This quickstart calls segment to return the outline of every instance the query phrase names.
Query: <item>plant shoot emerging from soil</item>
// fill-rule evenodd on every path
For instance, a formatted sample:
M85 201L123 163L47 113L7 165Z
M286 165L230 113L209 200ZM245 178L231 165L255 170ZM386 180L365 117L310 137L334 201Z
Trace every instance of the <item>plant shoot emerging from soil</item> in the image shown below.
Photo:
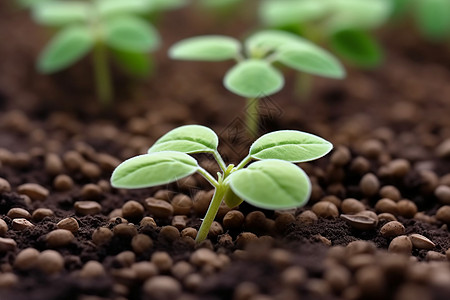
M182 40L172 46L169 50L169 56L174 59L204 61L222 61L232 59L236 60L237 64L227 71L223 81L225 87L232 92L248 99L247 112L247 130L254 138L258 133L258 103L255 99L271 95L281 90L284 85L284 78L282 73L272 65L277 62L298 71L321 76L342 79L345 75L345 71L337 59L328 52L305 39L287 32L272 30L258 32L247 38L243 46L237 39L226 36L218 35L199 36Z
M159 44L160 38L155 28L139 15L157 9L151 0L94 0L90 2L74 1L47 1L33 8L34 20L38 23L50 26L61 27L61 29L40 54L37 66L39 71L47 74L57 72L70 66L92 51L96 86L99 99L105 103L109 103L113 96L110 72L108 62L108 47L112 50L115 60L127 71L135 75L144 75L149 72L151 64L147 53L156 49Z
M381 47L374 37L370 35L369 31L379 27L387 21L392 11L392 0L268 0L264 0L260 6L259 13L261 21L267 26L281 29L296 33L320 44L327 44L336 53L349 62L360 67L372 68L378 66L382 60L382 52Z
M293 163L303 162L313 160L321 157L328 153L333 147L331 143L317 136L307 133L291 130L283 130L265 134L255 141L250 148L249 154L236 166L232 164L226 165L218 151L218 137L211 129L198 125L187 125L175 129L169 132L156 141L146 154L131 158L120 164L114 171L111 178L112 187L121 188L145 188L170 183L198 172L215 188L215 192L196 238L197 243L206 239L211 225L223 199L228 207L233 208L245 201L255 206L267 209L288 209L303 206L309 198L311 190L311 183L305 172ZM190 155L196 153L208 153L214 157L221 169L216 178L210 174ZM247 166L252 160L259 160Z

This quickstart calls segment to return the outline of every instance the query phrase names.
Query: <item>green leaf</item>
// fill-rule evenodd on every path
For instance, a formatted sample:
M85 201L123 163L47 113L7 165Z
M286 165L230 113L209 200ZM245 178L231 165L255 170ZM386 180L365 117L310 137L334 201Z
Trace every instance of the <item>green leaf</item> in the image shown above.
M177 9L187 5L189 1L185 0L144 0L148 2L149 2L152 11L159 12L169 10Z
M236 171L228 177L230 185L235 194L252 205L266 209L287 209L299 207L306 204L310 196L311 190L311 184L309 179L303 170L291 163L280 160L266 160L253 163L247 168Z
M346 74L345 70L339 61L331 54L323 49L308 42L303 42L305 43L292 45L287 45L280 49L276 60L287 66L295 69L299 71L327 77L340 79L344 78Z
M267 0L262 2L259 8L259 16L263 23L269 26L284 26L292 24L299 24L316 20L324 16L328 9L326 3L322 1L312 0L305 0L301 1L295 0Z
M223 10L234 6L240 2L243 2L243 0L199 0L199 3L205 7L208 8L220 10Z
M148 151L148 153L153 153L163 151L175 151L187 153L211 153L217 151L218 143L218 138L214 131L213 131L207 127L199 125L186 125L174 129L170 131L157 140L154 144Z
M88 27L82 26L70 26L60 31L48 44L38 58L38 70L43 73L49 73L56 72L71 65L83 57L88 52L91 50L94 44L94 40Z
M159 35L152 25L137 17L129 16L122 16L106 21L104 25L105 29L105 42L111 47L115 49L132 52L148 52L154 50L159 46L160 40Z
M228 207L231 208L237 207L239 205L244 201L236 195L230 187L227 187L223 200Z
M140 155L129 159L121 163L114 171L111 178L111 183L113 187L120 188L142 188L155 186L170 183L195 173L199 168L196 160L189 155L179 152L166 151L150 154Z
M375 39L362 30L356 29L346 29L335 32L330 39L332 49L344 58L357 65L364 67L372 67L377 66L381 63L382 57L382 53L381 48Z
M118 15L135 14L145 14L151 10L151 1L147 0L98 0L94 3L96 4L96 8L99 14L103 18L107 18Z
M47 1L35 6L32 12L34 20L38 23L53 26L60 26L76 22L88 22L90 11L89 13L90 8L89 4L79 1Z
M278 159L293 162L303 162L313 160L322 157L331 151L333 147L331 143L322 138L315 135L299 131L291 130L282 130L269 133L262 136L255 141L250 148L249 154L252 158L261 160L266 159Z
M284 79L281 73L267 62L263 60L249 59L239 63L230 69L226 74L224 78L224 84L227 89L236 94L245 97L257 97L268 96L277 92L284 86Z
M419 27L423 34L432 39L438 40L450 36L450 1L446 0L417 0L415 4L415 11L416 17Z
M36 6L40 5L45 2L52 1L50 0L17 0L16 3L17 1L19 5L24 8L29 8L38 7Z
M131 52L126 51L114 50L113 53L114 56L119 65L126 71L135 76L144 77L148 76L152 69L153 68L152 61L147 53Z
M283 47L287 45L300 45L306 42L309 43L309 41L298 36L297 35L279 30L264 30L256 33L247 38L245 42L245 46L246 52L249 57L262 58L269 53L276 51Z
M240 42L233 38L225 36L215 35L209 35L207 36L203 36L188 38L175 43L169 50L169 57L173 59L186 60L213 61L221 61L235 58L238 54L241 48Z

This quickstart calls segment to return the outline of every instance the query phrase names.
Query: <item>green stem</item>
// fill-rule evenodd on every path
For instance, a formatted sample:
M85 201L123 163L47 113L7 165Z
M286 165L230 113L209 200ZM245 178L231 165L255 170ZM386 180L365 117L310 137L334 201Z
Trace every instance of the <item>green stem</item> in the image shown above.
M220 154L216 151L212 153L214 154L213 155L219 166L222 171L225 172L225 171L227 167Z
M95 46L93 52L93 58L96 86L97 96L104 106L108 106L112 100L113 94L111 80L110 69L109 71L107 52L106 46L102 42L98 42Z
M238 170L244 167L247 163L251 161L252 159L250 155L246 155L248 156L244 158L238 165L235 169Z
M259 118L258 111L259 99L257 98L247 98L246 113L246 128L248 133L250 137L254 138L257 136L258 132Z
M226 191L226 186L221 184L216 188L213 196L204 219L201 225L196 238L197 243L201 242L207 238L210 228L216 216Z
M219 184L212 175L211 175L204 169L200 167L199 168L197 171L212 185L216 188L218 188Z

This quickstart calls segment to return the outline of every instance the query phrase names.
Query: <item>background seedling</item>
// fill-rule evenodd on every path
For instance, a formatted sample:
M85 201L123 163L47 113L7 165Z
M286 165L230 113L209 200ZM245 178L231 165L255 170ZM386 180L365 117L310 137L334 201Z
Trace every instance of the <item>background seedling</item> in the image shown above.
M227 36L214 35L194 37L179 41L169 49L169 56L174 59L204 61L220 61L235 59L237 64L228 70L223 80L224 86L230 91L247 99L247 118L246 123L248 132L253 136L257 136L258 128L258 98L271 95L282 89L284 85L284 78L281 72L272 65L276 62L301 72L333 78L341 78L345 77L345 71L337 59L326 51L305 39L284 31L269 30L256 33L246 39L243 46L238 40Z
M332 144L325 140L314 135L298 131L288 130L276 131L262 136L253 143L248 154L237 166L225 164L218 151L218 137L211 129L198 125L187 125L175 129L169 132L156 141L146 154L131 158L120 164L114 171L111 178L111 185L117 188L139 188L150 187L170 183L197 172L215 187L215 191L207 212L196 237L197 242L203 241L207 236L211 225L223 200L230 208L238 206L244 200L255 206L267 209L286 209L299 207L305 204L309 198L311 190L311 184L308 177L303 170L292 163L309 161L322 157L332 149ZM221 170L215 178L199 165L195 159L187 154L206 153L213 155ZM259 160L247 166L252 160Z
M111 51L117 62L128 71L136 75L146 74L150 68L150 59L147 54L158 47L160 38L155 28L139 15L152 11L155 7L150 0L95 0L90 2L74 1L47 1L33 8L34 19L37 23L62 28L39 55L37 66L39 71L47 74L59 71L73 64L92 51L95 78L98 98L105 103L109 103L113 95L108 60L108 47Z
M378 66L382 60L382 52L381 47L374 37L368 32L377 28L388 20L392 9L392 0L270 0L266 0L261 3L259 13L261 21L267 26L288 30L310 39L320 44L329 46L333 51L349 62L357 66L370 68Z

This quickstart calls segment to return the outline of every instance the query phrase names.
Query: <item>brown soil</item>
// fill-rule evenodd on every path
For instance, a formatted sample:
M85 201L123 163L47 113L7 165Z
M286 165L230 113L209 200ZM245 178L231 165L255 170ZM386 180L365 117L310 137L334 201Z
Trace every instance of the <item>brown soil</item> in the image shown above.
M195 201L203 191L212 189L201 177L194 176L190 179L163 187L128 191L111 189L107 183L116 162L144 152L160 136L171 129L184 124L202 124L212 127L221 137L220 149L228 163L236 163L245 156L249 143L242 126L244 102L223 88L220 80L229 63L201 63L169 61L164 52L170 44L184 37L209 33L240 35L252 23L241 16L239 21L222 24L192 9L167 14L160 26L165 45L156 55L157 69L153 79L134 82L116 69L116 103L106 111L92 97L91 67L88 58L69 70L50 76L37 75L34 70L34 61L49 33L30 22L26 12L15 10L9 2L0 4L0 40L9 42L0 44L0 176L10 184L12 190L0 192L0 217L9 227L3 237L15 240L16 248L0 253L0 299L253 299L449 299L450 271L445 253L450 247L450 235L444 220L436 217L436 212L447 203L435 195L437 186L450 186L450 149L443 144L450 138L450 85L450 59L446 47L424 42L404 28L392 27L379 34L387 47L384 67L374 71L363 71L349 68L347 80L339 81L317 79L310 99L300 101L293 96L295 73L286 71L287 85L281 93L262 100L261 133L282 129L296 129L314 133L332 141L337 149L349 150L351 157L342 164L335 163L333 156L337 151L319 161L302 165L311 178L315 190L307 207L290 212L263 211L244 203L239 209L247 218L237 229L227 229L198 246L191 237L170 236L172 218L159 218L146 209L145 216L154 217L157 227L139 225L143 216L128 218L138 232L151 238L153 246L140 253L131 246L132 236L116 234L104 245L94 244L92 234L98 227L113 229L122 222L118 210L130 199L142 204L162 189L186 195ZM300 222L298 216L319 201L333 201L342 214L342 200L355 197L371 212L381 198L389 198L380 189L389 185L395 187L401 198L410 200L422 214L394 213L397 220L405 226L405 235L421 234L436 244L431 250L414 248L405 256L387 252L393 237L382 236L380 230L387 220L380 220L375 228L363 231L355 229L338 217L320 217L312 223ZM17 255L24 249L31 247L41 252L49 249L45 236L57 227L56 223L67 217L75 217L80 227L71 243L56 249L64 258L64 267L53 275L38 267L22 270L15 265ZM181 276L175 269L158 267L158 274L172 276L181 287L181 293L159 295L145 290L148 280L139 279L133 268L136 262L150 261L153 254L162 251L168 253L173 263L190 262L192 274ZM15 231L8 213L11 208L23 208L30 213L41 207L51 209L54 214L39 221L31 219L35 227ZM22 196L17 189L24 183L36 183L50 191L44 201ZM81 200L92 200L102 204L100 213L84 216L74 210L74 203ZM195 264L192 257L199 248L212 249L222 263ZM82 277L80 272L89 260L102 263L106 274L93 278ZM366 193L359 183L366 173L374 173L380 184L373 193ZM61 174L69 175L75 184L66 191L56 190L54 180ZM187 213L186 228L199 228L202 208ZM130 264L122 263L119 255L125 251L137 252ZM73 166L69 157L75 153L82 160ZM88 194L85 189L93 184L101 192ZM210 168L210 157L198 156L204 165ZM264 214L260 223L254 220L254 210ZM392 167L397 159L407 166L403 169ZM49 154L57 156L56 166L49 162ZM221 225L224 212L216 219ZM364 167L354 167L363 161Z

